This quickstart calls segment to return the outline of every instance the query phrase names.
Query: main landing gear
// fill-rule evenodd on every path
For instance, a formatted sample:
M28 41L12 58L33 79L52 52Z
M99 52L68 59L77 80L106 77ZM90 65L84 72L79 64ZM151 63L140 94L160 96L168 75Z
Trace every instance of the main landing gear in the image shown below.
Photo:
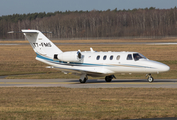
M81 84L82 83L87 83L85 82L89 79L88 78L86 74L82 74L79 80Z
M80 83L86 83L86 82L88 79L87 75L86 77L83 78L85 79L79 79Z
M88 78L86 74L82 74L79 80L81 84L82 83L87 83L85 82L89 79ZM106 76L105 79L106 82L111 82L114 77L115 79L117 78L113 75L109 75L111 76Z
M154 79L151 75L152 74L148 74L145 76L148 76L147 81L151 83L152 81L153 83Z
M105 79L106 82L111 82L114 77L115 79L117 78L113 75L109 76L106 76Z

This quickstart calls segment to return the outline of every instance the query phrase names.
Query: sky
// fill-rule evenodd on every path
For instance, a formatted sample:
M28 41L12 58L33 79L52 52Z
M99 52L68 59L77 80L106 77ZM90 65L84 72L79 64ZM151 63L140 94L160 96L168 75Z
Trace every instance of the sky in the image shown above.
M125 10L137 8L155 7L161 9L166 9L175 8L173 7L177 6L177 0L1 0L0 3L0 16L6 15L21 14L25 14L38 12L44 12L49 13L47 12L64 11L68 10L72 11L81 10L85 11L88 10L88 11L95 10L104 10L102 11L109 9L113 10L113 9L117 8L117 10L120 10L127 9Z

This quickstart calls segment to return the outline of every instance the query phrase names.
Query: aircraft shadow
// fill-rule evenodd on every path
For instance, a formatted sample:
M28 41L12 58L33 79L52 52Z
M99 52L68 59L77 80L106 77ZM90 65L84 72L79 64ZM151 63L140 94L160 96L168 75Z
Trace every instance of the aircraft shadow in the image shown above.
M121 80L115 79L114 81L114 78L111 82L107 82L103 79L89 79L89 81L88 79L86 83L127 83L125 84L134 82L137 83L146 83L149 82L145 79L119 79ZM163 83L161 82L173 83L177 82L177 79L156 79L156 81L155 79L153 83ZM76 82L80 83L79 80L71 80L69 81L67 82Z

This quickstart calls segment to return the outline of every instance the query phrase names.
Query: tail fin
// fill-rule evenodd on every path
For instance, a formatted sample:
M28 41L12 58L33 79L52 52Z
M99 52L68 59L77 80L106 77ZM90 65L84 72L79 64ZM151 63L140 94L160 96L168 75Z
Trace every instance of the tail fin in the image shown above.
M54 55L57 54L62 53L62 51L54 44L43 34L40 31L36 30L22 30L22 31L29 42L33 49L36 53L37 54L39 54L44 56L44 55L48 57L53 59Z

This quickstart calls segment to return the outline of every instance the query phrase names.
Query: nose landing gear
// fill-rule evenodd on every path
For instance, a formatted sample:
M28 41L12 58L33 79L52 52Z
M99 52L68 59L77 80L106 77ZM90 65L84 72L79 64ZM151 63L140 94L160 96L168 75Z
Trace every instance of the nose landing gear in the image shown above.
M150 84L151 83L155 80L154 79L151 75L152 74L147 74L146 77L148 76L147 80Z

